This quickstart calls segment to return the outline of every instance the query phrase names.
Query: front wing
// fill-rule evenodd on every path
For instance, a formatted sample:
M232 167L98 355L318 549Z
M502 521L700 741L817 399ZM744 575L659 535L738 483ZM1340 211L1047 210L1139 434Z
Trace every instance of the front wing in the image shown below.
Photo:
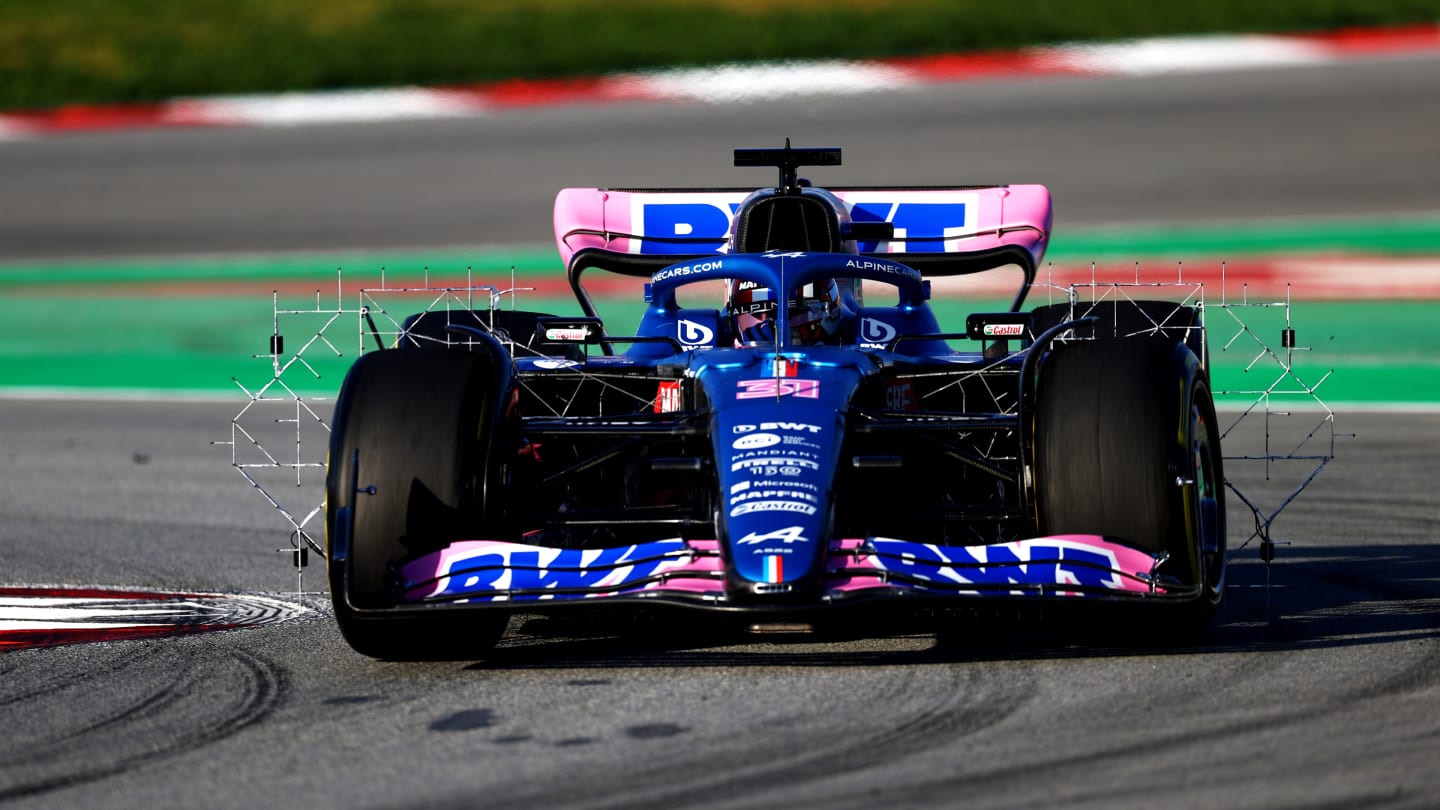
M1059 535L984 546L939 546L887 538L833 540L817 608L864 599L909 597L946 598L1065 597L1131 599L1185 595L1163 586L1154 573L1162 559L1097 535ZM695 607L748 609L729 600L724 590L724 566L718 541L675 539L604 549L562 549L488 540L462 541L412 561L401 568L406 604L437 604L590 603L615 600L675 603Z

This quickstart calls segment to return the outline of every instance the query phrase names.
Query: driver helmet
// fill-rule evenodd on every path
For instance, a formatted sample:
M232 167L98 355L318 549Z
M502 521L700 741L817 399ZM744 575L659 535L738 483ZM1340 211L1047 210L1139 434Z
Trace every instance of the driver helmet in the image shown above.
M840 282L834 278L802 286L788 303L790 342L797 345L813 345L840 342L841 308ZM770 342L775 339L773 323L778 303L774 291L753 281L734 279L729 284L727 308L736 321L736 329L741 343Z

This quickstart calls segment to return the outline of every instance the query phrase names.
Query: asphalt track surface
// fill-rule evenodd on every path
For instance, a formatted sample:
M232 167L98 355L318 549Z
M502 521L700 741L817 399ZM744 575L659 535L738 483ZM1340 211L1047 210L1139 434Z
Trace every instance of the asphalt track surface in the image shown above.
M317 595L289 597L315 607L312 619L207 635L9 652L0 657L0 802L16 807L466 807L1033 806L1430 807L1440 803L1440 507L1432 490L1440 420L1434 413L1341 413L1338 457L1275 523L1280 559L1267 570L1250 548L1235 558L1227 609L1206 644L1082 643L1038 623L864 640L734 640L666 627L586 628L519 620L491 660L397 665L366 660L345 648ZM736 182L727 149L783 139L845 146L847 184L965 179L1041 180L1054 186L1065 220L1088 224L1275 216L1349 216L1440 210L1434 142L1440 74L1433 60L1163 79L993 83L901 96L746 109L727 122L713 108L548 110L488 121L275 132L127 133L0 147L5 244L32 258L263 249L542 241L553 186ZM75 584L282 594L295 584L277 548L286 538L272 511L234 472L219 441L239 403L0 401L0 551L4 584ZM1287 483L1251 469L1230 475L1273 501ZM1232 541L1248 528L1232 509ZM506 214L508 201L540 224Z
M0 401L6 486L0 496L0 538L7 580L269 593L316 606L314 616L276 626L187 637L26 650L0 655L6 733L0 741L0 800L13 807L293 806L422 807L1066 806L1427 807L1440 797L1440 561L1432 467L1440 446L1440 418L1433 414L1356 414L1344 417L1340 456L1274 525L1280 556L1267 575L1252 546L1235 558L1227 610L1204 645L1127 646L1054 635L1044 623L963 626L953 633L850 641L734 639L650 624L586 627L517 621L495 657L481 662L380 664L349 651L315 597L282 596L295 584L276 548L285 542L275 517L210 444L233 411L224 404ZM1232 508L1232 539L1242 541L1248 525ZM1234 472L1260 489L1263 474Z

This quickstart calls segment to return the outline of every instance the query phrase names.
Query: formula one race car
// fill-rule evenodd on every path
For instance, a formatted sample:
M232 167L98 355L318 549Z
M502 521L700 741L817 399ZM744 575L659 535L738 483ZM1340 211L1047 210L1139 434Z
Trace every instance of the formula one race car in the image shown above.
M594 610L603 604L691 609L756 621L818 621L841 612L1038 599L1048 605L1121 601L1179 631L1205 627L1223 595L1226 550L1224 482L1200 307L1120 297L1082 308L1073 301L1024 309L1051 227L1050 193L1041 185L821 189L798 177L798 167L839 165L840 149L789 147L735 150L735 165L779 168L779 184L757 190L563 189L555 202L556 239L583 316L561 317L503 309L439 309L411 315L386 349L364 353L351 368L336 402L326 478L329 576L338 626L355 650L384 659L482 655L500 639L510 615ZM1008 311L972 313L958 327L940 325L930 305L932 278L1018 267L1024 278ZM645 279L646 308L633 334L611 333L581 278L596 270Z

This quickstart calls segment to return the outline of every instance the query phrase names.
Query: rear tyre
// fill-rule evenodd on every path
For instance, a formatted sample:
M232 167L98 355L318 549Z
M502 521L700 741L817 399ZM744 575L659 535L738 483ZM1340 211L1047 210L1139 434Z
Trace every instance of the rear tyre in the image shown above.
M424 349L397 349L365 354L353 365L340 392L333 421L327 482L327 526L330 586L337 622L345 639L356 650L371 657L396 660L468 659L485 655L502 635L509 617L503 613L432 611L385 613L402 604L402 584L397 570L403 562L483 530L495 511L498 465L493 457L499 411L509 382L508 362L490 352L465 352Z
M1181 341L1156 337L1078 341L1058 347L1042 365L1035 422L1035 498L1040 531L1047 534L1074 533L1108 535L1154 554L1170 555L1157 571L1176 590L1190 590L1195 595L1179 604L1158 605L1154 617L1186 635L1202 632L1210 623L1223 595L1226 535L1222 461L1218 430L1207 377L1194 353Z

